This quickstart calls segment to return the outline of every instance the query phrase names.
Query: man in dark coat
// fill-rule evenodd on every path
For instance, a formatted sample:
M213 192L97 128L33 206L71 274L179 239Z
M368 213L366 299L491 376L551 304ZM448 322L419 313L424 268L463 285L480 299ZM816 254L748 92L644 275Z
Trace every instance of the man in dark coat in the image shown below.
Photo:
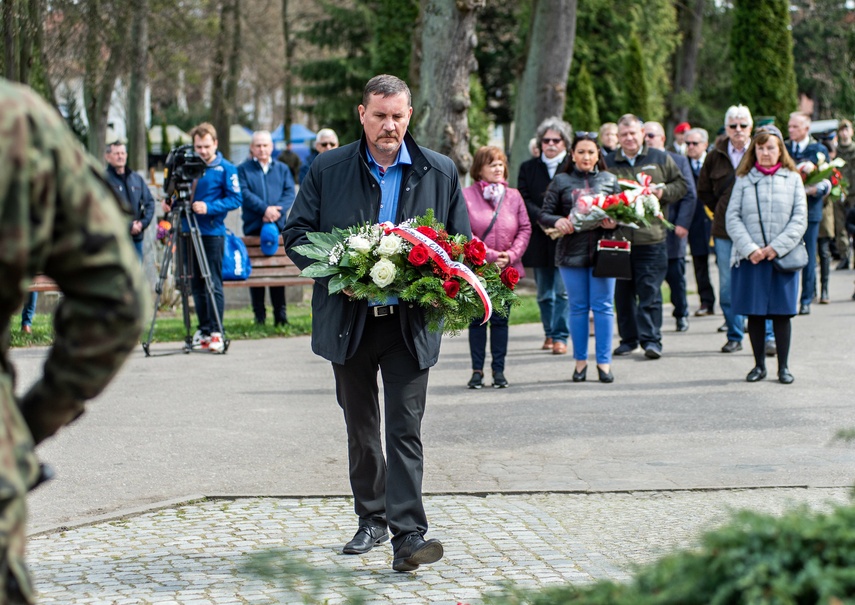
M106 174L108 182L120 200L124 202L132 217L129 229L135 248L140 259L143 257L143 250L144 232L151 222L155 213L155 204L154 199L145 181L138 173L127 169L127 151L124 143L118 141L106 146L105 159L108 165Z
M523 259L523 266L533 268L537 287L537 299L545 335L543 350L552 350L554 354L566 354L569 331L568 296L558 269L555 264L556 241L546 234L538 222L546 191L555 174L563 171L571 160L567 152L572 142L570 125L555 116L541 122L536 133L537 145L541 152L540 156L523 162L520 166L517 186L524 200L532 227L531 237Z
M716 299L715 292L710 280L709 269L709 261L711 230L711 222L704 204L698 199L689 230L688 241L692 256L692 263L700 301L700 308L695 312L695 316L713 315ZM690 165L694 184L696 189L701 170L707 155L707 149L709 142L709 135L707 131L701 128L692 128L687 132L685 140L687 150L686 155Z
M805 190L808 207L808 226L804 236L804 240L808 253L809 262L802 272L802 282L799 315L810 314L810 306L816 291L816 263L820 221L822 220L823 199L829 192L831 188L830 182L824 181L817 184L806 186ZM798 111L790 115L788 126L790 138L786 143L787 150L798 166L809 164L816 166L820 165L819 153L829 160L829 150L810 136L811 117Z
M671 289L671 301L674 308L673 313L676 323L676 331L680 332L687 331L689 327L688 317L689 313L685 273L685 258L687 250L687 240L697 200L695 184L688 160L681 154L669 150L667 152L677 165L687 183L687 192L681 199L668 207L667 219L676 227L665 235L668 254L668 268L665 279ZM652 148L665 150L666 139L664 129L659 122L646 122L643 128L647 144Z
M343 549L344 554L363 554L388 539L387 527L393 532L393 570L409 571L442 558L443 548L439 540L424 540L428 525L422 501L423 454L420 431L425 404L429 368L437 362L442 333L428 331L424 311L416 305L400 303L394 297L379 305L350 299L346 291L332 295L327 290L328 279L318 279L314 285L312 351L332 362L338 401L344 412L347 427L351 485L360 528ZM393 76L381 75L368 81L358 110L364 133L360 140L317 157L300 189L284 230L285 247L297 266L304 268L313 261L294 252L293 247L308 243L307 232L325 232L362 223L398 222L424 214L431 208L450 234L470 235L468 213L459 184L457 168L449 158L418 146L407 131L412 111L410 91L405 82ZM381 440L381 415L376 377L379 368L384 382L386 451L385 460Z

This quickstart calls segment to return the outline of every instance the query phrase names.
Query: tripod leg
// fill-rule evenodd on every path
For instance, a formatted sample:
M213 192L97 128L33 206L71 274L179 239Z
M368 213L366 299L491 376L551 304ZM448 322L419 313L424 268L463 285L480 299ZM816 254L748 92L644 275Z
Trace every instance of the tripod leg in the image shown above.
M189 354L193 349L193 341L189 303L189 299L191 292L191 282L190 273L191 269L188 265L189 259L187 252L187 234L180 232L177 245L177 261L176 284L181 298L183 322L185 329L185 335L184 352Z
M174 251L173 246L177 242L176 233L176 229L174 226L170 231L166 241L161 267L155 287L156 296L154 304L154 308L150 324L147 340L141 343L147 357L150 356L149 347L153 339L153 333L158 309L163 290L163 285L168 276L169 268L173 258ZM176 216L174 212L171 212L168 217L170 224L175 225Z

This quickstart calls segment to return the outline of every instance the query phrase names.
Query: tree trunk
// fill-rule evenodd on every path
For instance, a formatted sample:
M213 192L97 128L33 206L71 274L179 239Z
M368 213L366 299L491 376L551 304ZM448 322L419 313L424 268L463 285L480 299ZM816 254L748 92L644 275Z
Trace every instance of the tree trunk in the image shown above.
M290 143L290 129L293 118L291 101L293 81L292 70L292 61L294 48L291 39L289 8L289 0L282 0L282 22L284 41L284 62L283 66L284 70L283 90L284 102L283 129L283 134L286 145Z
M88 122L87 147L90 153L99 159L103 157L106 145L106 129L111 98L129 37L128 27L104 33L101 18L101 11L106 9L99 0L88 0L85 19L86 41L83 84L84 104Z
M2 5L2 16L4 47L4 68L3 75L8 79L12 81L19 81L18 60L18 55L17 51L19 39L18 33L20 32L18 25L18 18L16 7L18 0L3 0Z
M687 121L692 98L694 92L697 73L697 60L699 52L704 15L705 0L686 0L686 3L677 3L679 29L682 37L681 43L674 55L674 71L673 80L674 88L671 99L671 106L670 117L666 127L667 132L671 132L676 123Z
M227 158L230 154L230 127L234 119L236 107L237 87L240 65L241 30L240 25L240 0L223 0L220 13L220 26L214 63L212 110L212 120L218 134L218 148Z
M477 43L475 35L476 11L484 6L484 0L427 0L423 13L419 95L415 111L417 140L423 145L449 156L455 163L461 176L469 170L472 160L469 150L469 133L467 110L470 104L469 89L469 77L477 68L474 56L474 49Z
M574 48L577 0L534 0L532 25L530 31L528 56L517 94L514 133L511 156L510 179L515 184L520 164L530 157L528 142L535 133L538 124L547 117L563 115L566 95L566 85Z
M147 21L149 0L134 0L132 5L131 48L131 67L128 106L128 164L131 169L145 173L147 169L147 161L145 111L145 93L147 85L148 45L148 26Z

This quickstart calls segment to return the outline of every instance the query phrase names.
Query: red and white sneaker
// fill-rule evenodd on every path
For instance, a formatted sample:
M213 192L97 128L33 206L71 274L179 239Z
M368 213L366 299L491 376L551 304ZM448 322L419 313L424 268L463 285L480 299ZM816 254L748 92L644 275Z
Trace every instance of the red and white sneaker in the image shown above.
M203 335L198 329L193 336L192 345L192 350L200 350L204 351L209 350L210 345L212 337L209 335Z
M213 332L210 337L208 345L208 349L210 352L219 354L224 353L224 343L223 338L221 333L217 332Z

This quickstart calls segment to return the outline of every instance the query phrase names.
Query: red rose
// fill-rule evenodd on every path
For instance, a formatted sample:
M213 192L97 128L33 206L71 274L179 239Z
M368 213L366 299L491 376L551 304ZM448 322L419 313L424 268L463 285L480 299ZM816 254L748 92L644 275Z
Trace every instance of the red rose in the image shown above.
M460 289L460 284L455 280L448 280L443 283L443 287L447 296L450 298L455 298L458 293Z
M426 236L432 240L436 241L438 237L437 232L433 229L429 227L425 226L420 226L416 228L416 231Z
M464 244L464 253L466 260L475 266L480 266L484 264L486 259L486 248L483 242L479 240L473 240Z
M414 266L423 266L429 259L428 248L422 244L416 244L411 250L408 256L408 261Z
M439 246L450 256L453 256L453 249L451 244L447 241L438 241Z
M515 268L509 265L502 272L500 276L502 283L513 291L520 278L519 273Z

